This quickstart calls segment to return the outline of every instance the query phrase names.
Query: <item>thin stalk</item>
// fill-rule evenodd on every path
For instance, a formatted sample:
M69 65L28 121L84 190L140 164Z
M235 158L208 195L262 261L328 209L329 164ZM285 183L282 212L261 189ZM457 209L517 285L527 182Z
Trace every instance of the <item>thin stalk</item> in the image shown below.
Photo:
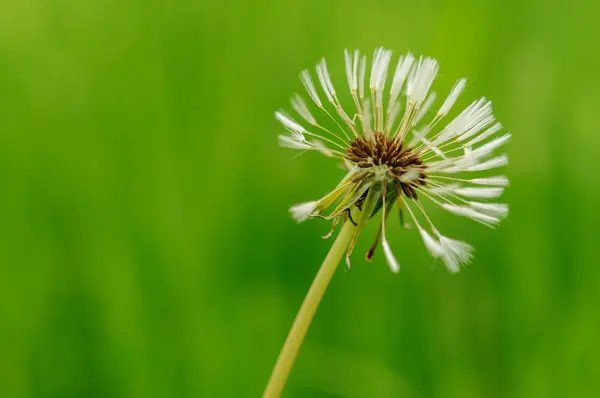
M352 237L356 227L350 222L346 221L325 259L314 280L303 302L281 351L268 384L263 395L264 398L275 398L280 397L295 359L320 302L338 265L346 250Z

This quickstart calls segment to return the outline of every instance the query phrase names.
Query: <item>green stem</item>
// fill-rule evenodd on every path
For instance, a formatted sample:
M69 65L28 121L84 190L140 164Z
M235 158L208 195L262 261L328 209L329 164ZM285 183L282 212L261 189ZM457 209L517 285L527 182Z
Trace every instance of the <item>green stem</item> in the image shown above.
M263 395L264 398L273 398L280 397L300 347L320 302L339 263L344 254L355 231L356 227L350 222L346 221L325 259L314 280L305 298L288 335L277 361L268 384Z

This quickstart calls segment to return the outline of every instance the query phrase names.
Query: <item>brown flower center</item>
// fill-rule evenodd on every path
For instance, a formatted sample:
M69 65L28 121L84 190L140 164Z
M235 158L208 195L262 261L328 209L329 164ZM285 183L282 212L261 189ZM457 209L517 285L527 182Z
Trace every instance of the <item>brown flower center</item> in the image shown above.
M387 170L387 174L390 180L395 180L406 196L413 199L417 198L415 187L426 185L426 166L420 158L421 153L410 148L403 149L403 142L401 142L381 133L375 133L373 139L361 137L356 138L345 151L346 158L358 166L366 171L371 168L382 169L376 166L384 166Z

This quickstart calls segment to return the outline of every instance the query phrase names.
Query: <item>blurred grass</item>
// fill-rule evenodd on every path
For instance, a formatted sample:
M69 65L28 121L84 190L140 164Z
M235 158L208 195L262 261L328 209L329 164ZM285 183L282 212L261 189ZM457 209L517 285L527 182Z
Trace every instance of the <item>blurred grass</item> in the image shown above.
M260 395L298 307L329 244L317 238L329 228L319 220L296 227L287 216L288 205L322 195L341 175L329 161L310 154L290 161L294 153L276 147L277 124L272 111L287 106L288 96L302 88L296 73L327 55L335 83L344 84L342 49L358 47L369 52L378 45L435 56L442 64L438 88L449 88L459 76L469 76L469 85L460 106L483 94L494 101L496 114L514 137L509 148L511 186L506 196L512 215L494 232L436 211L442 229L477 246L476 262L456 277L433 265L415 235L392 225L389 232L404 272L392 277L380 256L369 265L359 255L370 244L369 229L357 250L352 271L337 274L310 331L288 385L287 396L343 397L534 397L591 396L599 390L600 318L597 308L600 273L596 252L599 216L597 107L599 102L597 2L488 1L360 2L350 1L266 2L21 0L0 3L0 397L236 397Z

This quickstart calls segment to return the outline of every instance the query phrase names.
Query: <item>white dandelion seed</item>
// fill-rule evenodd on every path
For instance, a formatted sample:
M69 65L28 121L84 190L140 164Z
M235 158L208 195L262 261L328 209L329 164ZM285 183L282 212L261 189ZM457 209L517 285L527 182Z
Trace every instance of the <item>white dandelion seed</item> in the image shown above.
M498 186L500 186L505 187L509 185L509 181L507 177L503 176L493 176L495 177L479 178L475 178L470 180L471 183L479 185Z
M454 189L454 193L460 196L472 198L496 198L502 195L504 188L490 187L465 187L461 188Z
M504 218L508 215L509 209L509 205L502 203L487 203L473 202L469 202L469 205L473 208L483 213L493 217L500 218Z
M290 213L296 221L301 222L307 220L310 216L316 209L318 205L318 201L309 201L311 202L306 202L295 205L290 208Z
M393 77L393 81L392 86L390 90L390 103L393 103L398 97L400 93L404 83L413 65L415 58L410 52L405 56L401 56L398 61L396 69Z
M386 232L387 217L393 205L408 211L428 253L435 258L440 258L451 273L459 272L460 266L471 262L474 249L464 242L446 237L440 233L425 210L424 202L429 202L459 216L493 227L508 215L508 204L485 202L501 196L509 183L507 176L484 173L508 164L507 154L493 154L510 140L511 134L498 135L503 126L495 120L491 102L483 97L473 102L462 111L453 111L458 99L466 88L467 78L458 79L441 104L434 107L436 95L432 90L439 68L436 59L422 56L415 58L410 52L394 61L390 50L378 48L370 62L357 50L344 50L345 78L350 99L345 101L335 89L333 78L344 73L330 75L324 58L317 64L316 75L321 88L318 92L308 70L302 71L300 78L313 104L308 104L297 94L291 99L292 108L301 117L297 121L279 110L275 115L289 133L278 136L280 145L299 150L312 150L340 160L347 166L347 173L337 187L320 199L293 206L289 211L295 220L302 221L315 216L333 221L334 226L347 218L357 225L346 255L349 259L357 238L366 223L381 210L380 230L368 254L368 259L380 243L391 271L398 272L399 263L391 248ZM342 103L353 103L353 110L343 108ZM322 122L320 118L331 118L336 123ZM320 101L323 94L327 102ZM335 125L333 129L321 127Z
M300 73L300 78L307 92L311 98L320 109L323 106L319 96L318 95L312 79L309 70L305 70Z
M419 226L418 228L423 241L425 245L431 256L435 258L443 255L443 248L441 244L435 239L424 229Z
M316 120L310 111L308 107L302 97L297 94L291 98L291 104L293 109L307 122L312 125L316 125L317 124Z
M472 253L474 250L472 246L464 242L455 240L442 236L440 236L440 242L443 259L449 271L456 274L460 269L460 265L465 265L469 263L473 257Z
M298 139L292 136L288 136L283 134L278 136L278 141L280 146L289 148L293 149L308 150L313 149L312 145L309 143Z
M464 89L466 85L466 78L463 78L458 80L458 81L455 85L445 101L442 106L438 112L438 116L443 116L447 115Z

